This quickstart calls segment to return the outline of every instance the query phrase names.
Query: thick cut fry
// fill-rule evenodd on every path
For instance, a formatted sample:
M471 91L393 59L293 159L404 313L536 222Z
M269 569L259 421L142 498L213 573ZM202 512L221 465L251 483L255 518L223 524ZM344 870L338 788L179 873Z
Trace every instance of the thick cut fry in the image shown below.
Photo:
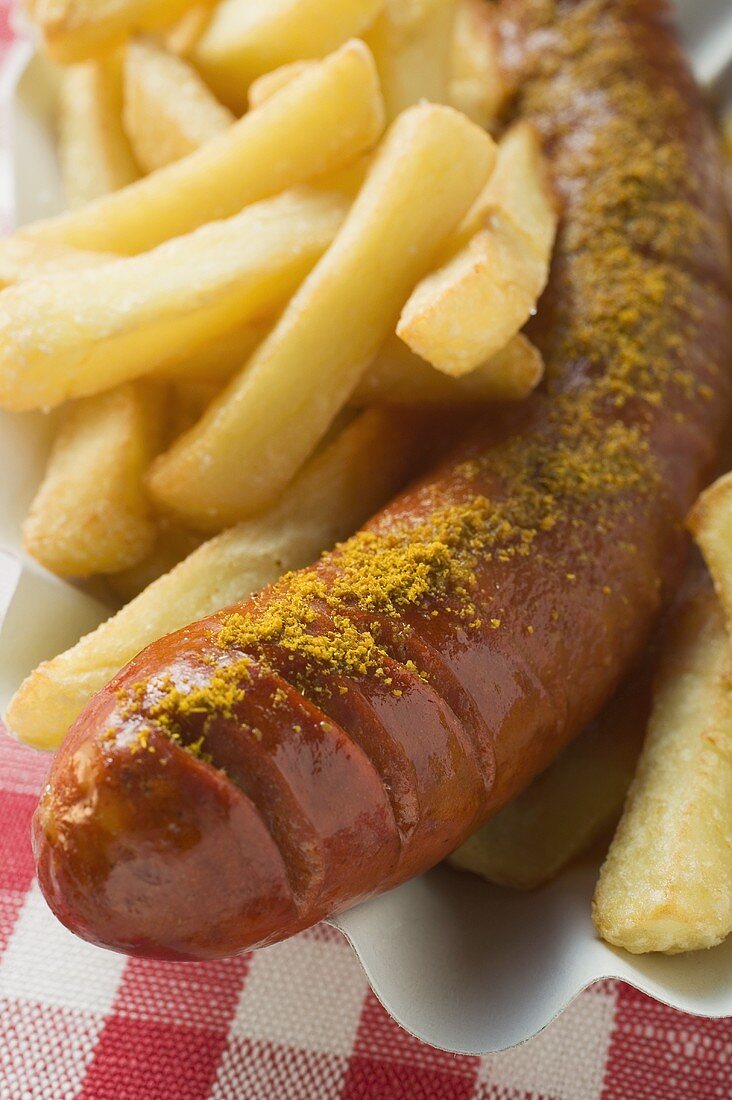
M477 123L488 129L493 129L507 98L509 90L499 65L495 8L484 0L458 0L451 54L449 89L449 102Z
M140 256L117 260L100 269L47 277L6 289L0 300L0 406L15 410L54 406L69 398L89 395L184 359L211 340L281 306L336 235L348 205L342 194L304 188L249 206L234 218L209 224Z
M139 178L140 172L122 122L122 81L121 64L115 54L107 58L70 67L62 73L59 97L59 156L66 200L69 207L75 209L131 183Z
M545 369L541 353L523 335L517 335L503 349L481 367L462 378L454 379L435 369L408 349L396 336L390 337L382 347L375 361L362 379L353 396L354 405L435 406L451 406L472 405L483 402L510 402L524 400L541 381Z
M523 794L513 801L455 852L449 860L455 867L478 874L494 883L519 889L534 889L552 880L573 860L586 852L618 821L641 749L646 728L650 699L648 676L640 676L623 688L600 715Z
M727 621L728 627L732 628L732 473L726 473L702 493L689 515L687 525L703 555Z
M383 106L372 56L363 43L351 42L283 89L281 93L187 157L83 209L32 225L23 235L85 248L130 254L146 251L166 240L188 232L209 221L235 214L248 204L281 191L308 178L334 171L374 145L383 129Z
M271 510L209 541L69 651L42 665L27 678L10 704L6 718L8 727L22 740L41 748L55 748L90 698L141 649L154 640L233 603L275 581L284 571L305 566L338 540L346 537L398 490L415 471L420 459L419 424L399 415L370 410L360 416L328 446L315 456Z
M318 62L311 60L303 60L289 63L262 75L251 84L248 91L248 105L250 110L259 107L293 80L312 69Z
M268 505L289 482L347 401L386 337L409 290L474 197L491 168L495 151L490 137L450 108L425 105L407 110L392 127L339 236L286 309L272 333L198 424L157 461L149 479L154 495L165 509L204 530L234 522Z
M131 33L141 30L158 28L176 19L195 4L198 0L33 0L32 18L43 34L46 48L53 59L63 63L81 61L95 56L122 42Z
M441 266L418 285L403 311L396 332L413 351L449 375L460 376L475 369L502 348L530 317L546 284L557 220L553 199L549 191L534 130L524 125L515 128L501 143L496 171L456 235L457 247Z
M92 267L99 267L117 258L116 254L80 250L68 246L24 238L20 233L0 240L0 289L47 275L79 271Z
M147 39L131 41L126 47L124 63L124 122L136 159L146 172L152 172L182 158L231 126L234 121L234 115L217 100L189 64Z
M387 0L385 8L365 37L377 64L388 120L392 120L406 108L424 100L436 103L447 103L449 68L456 0Z
M119 388L110 393L80 401L70 407L61 425L42 484L34 500L22 531L27 552L55 573L79 577L126 568L141 560L153 547L156 527L142 477L163 439L165 400L160 389L139 384Z
M385 0L222 0L215 9L205 30L194 47L192 59L216 94L237 112L245 108L249 84L259 76L290 62L311 58L320 58L352 36L358 36L375 18Z
M732 693L729 682L729 640L716 596L706 591L696 596L684 610L667 646L658 681L647 740L622 819L599 878L592 914L602 938L635 953L650 952L674 953L715 946L732 931Z

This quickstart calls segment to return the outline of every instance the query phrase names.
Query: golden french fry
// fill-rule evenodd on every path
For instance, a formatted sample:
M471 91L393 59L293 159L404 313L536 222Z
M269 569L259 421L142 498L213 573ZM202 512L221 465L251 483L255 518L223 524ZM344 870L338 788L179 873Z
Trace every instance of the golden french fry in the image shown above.
M289 63L264 74L253 81L248 90L248 105L250 110L255 109L263 104L293 80L312 69L318 62L311 60L302 60Z
M163 509L204 530L232 523L266 506L284 489L350 397L393 325L401 303L483 184L493 164L494 148L490 137L451 108L424 104L404 112L392 126L338 237L287 307L271 334L198 424L157 461L150 475L151 490Z
M516 336L497 354L476 370L460 378L452 378L437 370L410 351L402 341L392 334L381 348L377 357L358 385L352 400L355 405L432 406L456 406L490 402L511 402L523 400L534 390L543 377L544 365L541 353L522 335Z
M692 509L687 519L687 526L702 553L726 617L728 625L732 626L732 473L726 473L703 492Z
M492 130L509 94L509 88L500 70L498 52L496 9L484 0L458 0L453 39L451 45L451 61L448 99L451 105L462 111L478 124Z
M253 111L190 155L82 209L37 223L24 231L24 236L86 248L130 254L147 251L168 239L184 234L211 220L231 216L250 203L275 194L306 179L331 172L357 158L377 141L383 128L383 106L372 56L364 44L354 40L318 64L257 110Z
M247 207L236 217L210 224L139 256L119 259L102 268L46 277L5 289L0 300L0 405L13 410L52 407L67 399L101 391L171 363L180 362L213 339L281 306L334 238L348 208L343 194L301 188Z
M352 36L358 36L375 18L385 0L222 0L213 11L211 18L193 50L192 59L215 93L237 112L246 107L248 86L258 77L289 62L322 57Z
M413 351L447 374L461 376L477 368L505 345L529 319L547 282L557 217L541 163L537 140L531 128L523 125L514 129L501 143L496 170L455 237L458 246L438 269L421 281L403 309L396 332ZM484 227L473 232L478 223Z
M200 3L186 11L165 34L164 39L166 48L171 52L183 57L189 56L206 27L211 15L212 8L210 3Z
M93 57L120 43L131 33L141 30L158 28L176 19L195 4L198 0L34 0L31 16L43 35L47 51L54 60L64 63L80 61Z
M99 267L117 258L116 254L80 250L65 245L25 238L19 233L0 240L0 289L51 274L68 273L92 267Z
M556 234L558 218L557 205L537 131L527 122L518 122L504 135L499 144L495 168L486 186L466 216L458 231L458 239L464 239L483 228L486 218L498 213L526 236L541 257L550 257Z
M385 103L388 121L392 121L401 111L423 100L435 103L447 103L449 68L456 0L387 0L384 9L365 36L376 62Z
M235 120L233 114L216 99L196 72L187 62L163 49L150 39L136 39L127 44L124 59L124 124L137 160L146 172L152 172L184 157L232 125Z
M413 474L420 457L420 425L400 415L373 410L365 412L310 461L273 509L207 542L72 649L39 667L27 678L11 702L6 717L7 726L20 739L39 748L55 748L88 701L142 648L164 635L226 607L273 582L286 571L307 565L326 549L353 532Z
M36 560L57 574L82 577L122 569L135 564L151 550L155 537L155 522L142 477L162 441L166 399L159 389L138 383L74 403L66 412L53 448L44 479L22 529L25 547Z
M67 205L73 210L139 179L140 172L122 122L122 77L120 60L115 54L101 60L88 62L69 67L61 73L59 100L59 157Z
M520 889L534 889L552 880L573 860L587 851L618 821L632 779L645 734L650 700L647 677L634 678L615 697L596 720L516 799L501 811L449 857L449 862L461 870L473 872L497 884Z
M633 953L654 952L675 953L716 946L732 931L732 693L729 680L729 641L721 610L713 592L704 590L687 604L666 646L656 690L647 740L619 827L603 867L594 897L593 918L602 938Z

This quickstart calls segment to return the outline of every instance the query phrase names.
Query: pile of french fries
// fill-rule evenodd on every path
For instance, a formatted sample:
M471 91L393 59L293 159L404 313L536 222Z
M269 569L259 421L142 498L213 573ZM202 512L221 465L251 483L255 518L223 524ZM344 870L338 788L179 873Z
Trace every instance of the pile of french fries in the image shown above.
M546 284L558 217L537 135L521 122L493 140L507 92L497 63L491 7L480 0L28 0L28 10L52 61L60 66L59 156L70 211L0 240L0 407L15 412L59 410L56 440L22 534L29 554L61 577L102 579L124 605L92 634L30 674L11 702L5 721L18 738L39 748L54 749L92 696L141 649L158 638L246 597L349 535L420 468L436 424L450 411L526 399L542 380L542 356L522 332ZM454 863L500 883L528 889L548 881L617 822L631 780L631 792L597 890L595 919L602 936L633 951L680 951L718 943L732 928L732 731L726 678L727 634L713 595L702 591L691 598L661 664L646 747L646 693L626 690L532 787L454 855ZM732 616L732 488L722 483L703 497L692 521L728 614Z

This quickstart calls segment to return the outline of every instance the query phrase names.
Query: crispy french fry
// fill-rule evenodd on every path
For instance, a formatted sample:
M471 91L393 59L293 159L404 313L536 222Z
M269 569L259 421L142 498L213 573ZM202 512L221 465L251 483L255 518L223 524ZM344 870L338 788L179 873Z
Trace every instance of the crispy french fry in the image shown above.
M15 234L2 240L0 247L0 289L47 275L79 271L92 267L99 267L117 258L116 254L80 250L64 245L24 238L21 234Z
M336 235L348 205L342 194L301 188L247 207L234 218L212 223L140 256L119 259L101 269L51 276L5 289L0 302L0 406L15 410L54 406L69 398L86 396L184 359L211 340L281 306Z
M131 33L141 30L158 28L176 19L195 4L198 0L33 0L32 18L43 34L47 51L54 60L64 63L80 61L93 57L120 43Z
M504 346L528 320L547 282L557 217L541 163L537 139L530 127L523 125L512 130L499 147L498 163L489 183L460 228L457 238L458 248L450 254L442 266L422 280L403 309L396 333L413 351L446 373L459 377L477 368ZM480 222L484 227L469 235Z
M191 53L206 27L211 15L212 8L210 3L200 3L186 11L164 35L165 46L171 52L183 57L188 57Z
M448 406L472 405L483 402L511 402L523 400L537 387L545 371L541 352L522 335L515 336L500 352L478 369L463 377L454 379L435 369L408 349L394 334L383 345L375 361L361 380L353 396L353 405Z
M235 116L218 102L199 76L187 62L163 49L150 39L136 39L127 44L124 59L124 124L137 160L146 172L152 172L184 157L232 125Z
M395 414L371 410L363 414L312 459L273 509L205 543L170 573L163 576L117 614L67 652L41 666L27 678L11 702L6 718L8 727L22 740L41 748L55 748L90 698L143 647L160 637L242 599L277 579L283 572L309 564L328 547L351 533L411 477L420 458L419 423Z
M259 107L293 80L312 69L318 62L311 60L302 60L289 63L264 74L253 81L248 90L248 105L250 110Z
M204 530L232 523L268 505L287 485L349 398L393 325L398 308L440 244L461 217L493 165L494 147L490 137L451 108L424 104L406 112L393 124L338 237L287 307L274 330L199 423L158 460L149 477L153 494L165 510Z
M139 178L140 172L122 122L122 77L120 60L115 54L101 60L88 62L70 67L62 72L59 97L59 156L67 206L74 209L127 185Z
M490 130L494 128L508 95L508 86L500 71L497 40L496 9L484 0L458 0L453 39L451 45L451 57L448 99L450 103L480 125Z
M648 736L621 822L600 875L592 914L601 937L634 953L653 952L675 953L716 946L732 931L732 692L729 681L729 641L719 603L711 591L701 592L689 602L667 643L657 684Z
M703 492L692 509L687 519L687 526L702 553L727 620L728 626L732 626L732 473L726 473Z
M387 0L384 9L364 38L373 52L379 74L388 120L392 121L403 110L423 100L438 103L447 103L450 58L456 0Z
M510 222L527 237L536 251L542 258L550 256L556 234L558 218L556 200L552 190L547 166L536 130L528 122L518 122L500 140L495 168L486 186L466 216L458 231L458 239L465 239L484 226L486 219L497 213Z
M357 158L377 141L383 128L383 106L372 56L363 42L352 41L296 80L256 111L251 112L192 154L82 209L37 223L24 231L24 236L95 250L106 250L128 254L146 251L171 238L186 233L211 220L233 215L250 203L275 194L306 179L331 172Z
M142 559L152 548L157 530L142 476L162 442L165 406L164 396L158 388L139 384L118 388L113 392L74 403L67 411L53 448L46 473L23 527L24 544L29 553L47 568L58 574L82 577L127 568Z
M257 77L290 62L323 56L352 36L358 36L375 18L385 0L222 0L214 10L211 18L193 50L192 59L218 97L237 112L245 108L248 87Z
M448 859L458 869L475 873L497 884L520 889L534 889L552 880L573 860L590 849L619 819L643 742L650 704L649 675L641 674L620 690L602 713L525 792L503 809Z

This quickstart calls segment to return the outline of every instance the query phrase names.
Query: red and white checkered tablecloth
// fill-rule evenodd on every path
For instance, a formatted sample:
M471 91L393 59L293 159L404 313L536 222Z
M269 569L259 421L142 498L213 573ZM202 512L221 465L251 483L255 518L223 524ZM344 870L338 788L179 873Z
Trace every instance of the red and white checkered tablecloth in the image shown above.
M684 1016L617 982L604 982L588 990L535 1039L515 1050L483 1058L454 1056L429 1048L397 1028L371 993L359 964L340 933L322 925L285 943L242 958L207 964L177 964L125 959L76 940L51 917L34 881L28 826L48 760L15 744L0 731L0 1100L682 1100L728 1100L732 1095L732 1023ZM11 39L6 0L0 0L0 47Z

